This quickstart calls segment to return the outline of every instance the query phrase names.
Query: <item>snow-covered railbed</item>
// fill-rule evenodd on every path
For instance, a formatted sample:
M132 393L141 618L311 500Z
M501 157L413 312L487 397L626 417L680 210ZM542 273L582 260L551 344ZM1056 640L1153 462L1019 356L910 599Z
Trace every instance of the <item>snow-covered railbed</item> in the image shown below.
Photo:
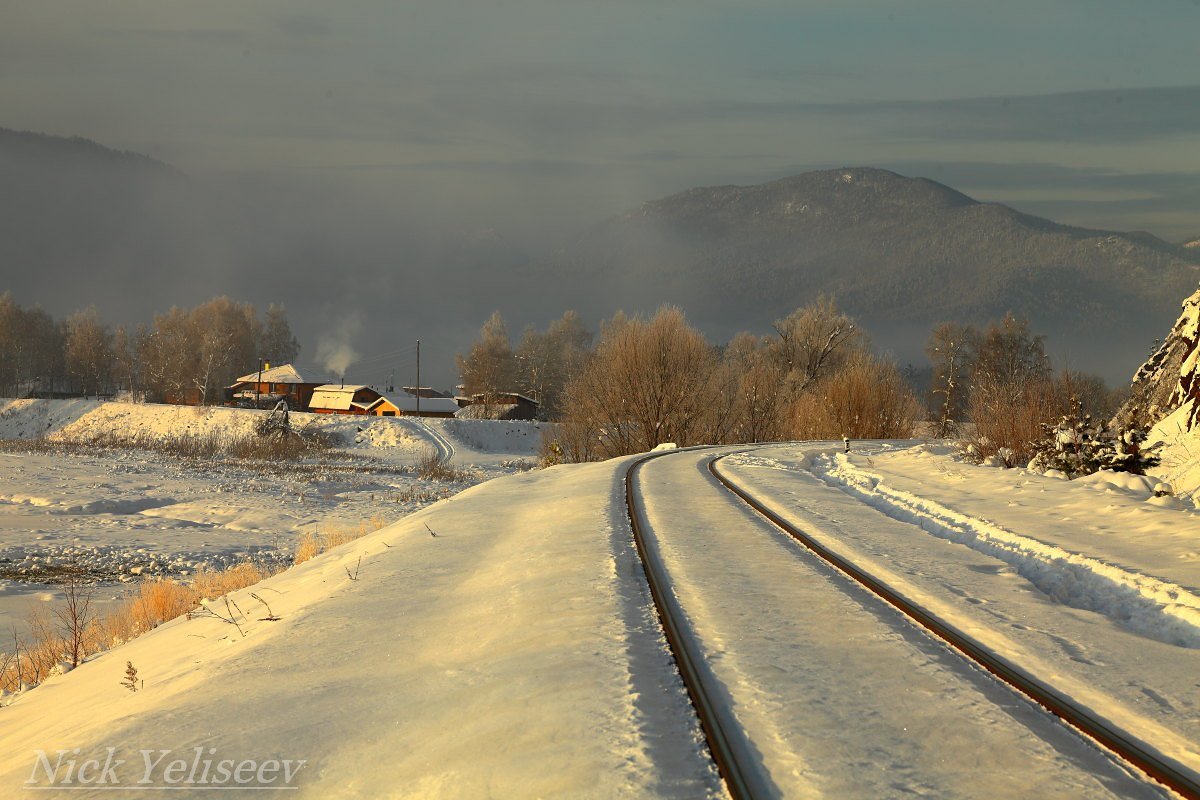
M723 460L723 470L783 518L1028 673L1041 678L1077 703L1194 769L1200 768L1200 718L1195 677L1200 671L1200 650L1195 649L1194 620L1200 526L1192 513L1147 502L1148 495L1121 488L1123 477L1068 482L1025 472L964 465L922 447L866 446L847 456L819 446L778 446Z
M654 539L690 628L728 704L761 760L759 765L782 796L877 797L908 793L961 797L1035 796L1044 797L1161 796L1158 788L1135 780L1064 726L963 661L959 656L913 627L891 607L842 578L744 506L704 471L705 453L680 453L646 464L639 486Z
M103 759L109 746L128 762L115 773L126 787L143 777L142 749L191 760L198 748L205 759L306 761L292 783L303 797L720 797L723 793L646 602L618 500L627 459L602 464L562 467L487 482L231 597L242 632L214 617L179 619L50 681L0 710L0 795L19 793L35 766L35 750L67 749ZM128 661L146 683L137 693L120 686ZM176 794L206 796L195 780ZM160 787L167 778L160 769L150 779ZM252 592L270 604L274 622Z

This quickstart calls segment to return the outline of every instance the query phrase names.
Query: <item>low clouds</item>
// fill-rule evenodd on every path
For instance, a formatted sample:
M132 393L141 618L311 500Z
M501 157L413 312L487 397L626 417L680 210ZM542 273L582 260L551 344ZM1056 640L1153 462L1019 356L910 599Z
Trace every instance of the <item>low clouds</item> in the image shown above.
M1171 137L1200 135L1200 86L1179 86L1104 90L1019 96L972 98L931 102L863 104L846 107L824 107L830 113L877 115L880 129L900 135L921 136L938 140L1056 142L1095 144L1140 144Z

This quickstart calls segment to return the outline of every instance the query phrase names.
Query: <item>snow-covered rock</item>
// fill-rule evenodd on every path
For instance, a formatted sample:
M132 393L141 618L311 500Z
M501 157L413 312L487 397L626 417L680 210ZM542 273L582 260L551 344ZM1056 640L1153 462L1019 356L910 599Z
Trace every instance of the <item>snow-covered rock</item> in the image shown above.
M1197 342L1200 329L1200 289L1183 301L1181 314L1174 326L1153 354L1138 370L1133 378L1130 399L1118 415L1119 420L1155 424L1187 403L1192 407L1186 427L1195 428L1197 404L1200 399L1200 380L1197 376Z

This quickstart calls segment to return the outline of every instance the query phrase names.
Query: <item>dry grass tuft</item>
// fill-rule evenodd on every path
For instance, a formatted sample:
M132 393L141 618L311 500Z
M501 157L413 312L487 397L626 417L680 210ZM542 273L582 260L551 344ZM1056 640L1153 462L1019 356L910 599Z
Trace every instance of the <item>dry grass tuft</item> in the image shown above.
M234 459L250 461L292 461L319 453L325 454L338 443L335 438L320 430L307 430L287 436L262 436L251 433L228 433L216 431L199 434L186 433L157 436L145 433L121 434L111 431L78 438L48 438L24 440L5 440L2 445L5 450L14 452L89 453L98 450L137 450L159 453L182 459L195 460Z
M246 562L221 570L200 570L186 583L164 578L147 579L127 598L106 613L89 619L83 644L84 655L89 656L131 640L168 621L185 615L197 607L202 599L214 600L231 592L259 583L276 573L257 564ZM24 640L14 636L9 653L0 652L0 690L11 692L38 685L52 674L61 662L69 661L70 645L51 611L40 605L32 610L28 621L30 633ZM360 522L356 528L337 528L305 534L297 544L295 563L300 564L319 554L382 528L389 523L381 516Z
M418 458L415 467L416 473L421 479L449 483L458 483L467 482L472 478L469 472L451 466L448 461L444 460L436 449L431 447L425 449Z
M199 571L190 584L162 578L143 581L134 593L103 615L90 619L84 643L84 655L92 655L128 641L194 609L203 598L213 599L264 580L274 573L255 564L244 563L222 570ZM52 674L58 664L68 658L69 644L45 609L38 605L29 616L30 633L27 639L14 638L10 653L0 654L0 690L13 691L39 684Z
M327 551L360 538L372 532L379 530L388 524L387 520L376 515L369 520L360 522L357 527L352 529L334 528L305 533L297 543L294 560L295 565L301 564Z

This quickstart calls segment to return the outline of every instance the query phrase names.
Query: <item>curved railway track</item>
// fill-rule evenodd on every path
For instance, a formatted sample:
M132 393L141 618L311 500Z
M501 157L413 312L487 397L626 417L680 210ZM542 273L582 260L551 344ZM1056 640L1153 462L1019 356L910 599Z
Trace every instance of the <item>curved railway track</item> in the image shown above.
M1027 699L1044 708L1079 733L1137 771L1183 797L1200 800L1200 775L1075 703L1048 684L983 647L969 637L900 594L776 514L721 471L717 463L728 454L711 457L707 468L717 482L769 523L778 528L832 568L892 606L912 622ZM696 712L713 759L734 800L778 795L769 778L756 765L748 735L737 723L731 711L722 704L698 644L689 637L683 613L672 590L670 580L650 538L644 534L649 525L638 498L638 473L646 462L678 451L651 454L634 462L625 476L625 498L634 540L666 638Z

